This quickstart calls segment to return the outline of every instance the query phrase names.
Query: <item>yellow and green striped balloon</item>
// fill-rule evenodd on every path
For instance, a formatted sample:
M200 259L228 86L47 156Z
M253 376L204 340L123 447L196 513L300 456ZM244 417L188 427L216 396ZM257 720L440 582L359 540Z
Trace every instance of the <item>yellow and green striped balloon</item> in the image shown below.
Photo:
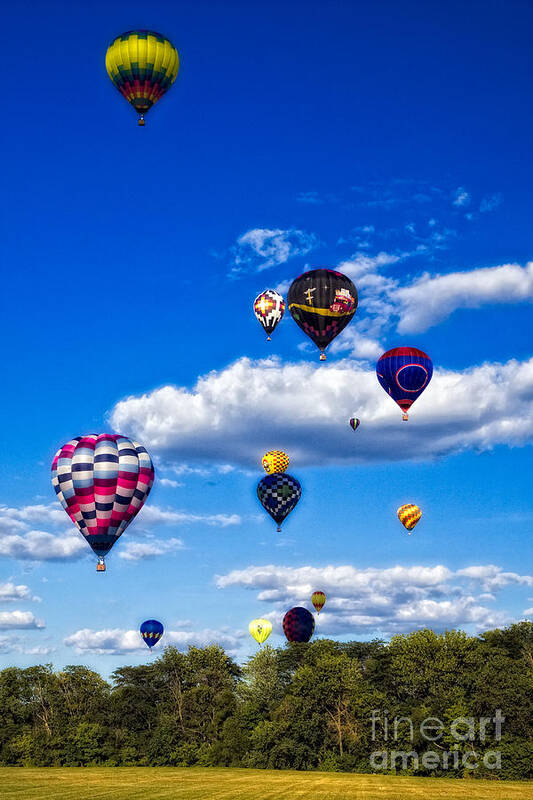
M168 90L175 80L179 69L179 58L177 50L171 42L160 34L145 30L133 30L118 36L110 45L106 54L106 69L115 86L139 114L139 125L144 125L144 115L160 98Z
M249 631L253 638L260 644L264 643L268 638L272 630L272 624L268 620L259 618L251 621L249 625Z

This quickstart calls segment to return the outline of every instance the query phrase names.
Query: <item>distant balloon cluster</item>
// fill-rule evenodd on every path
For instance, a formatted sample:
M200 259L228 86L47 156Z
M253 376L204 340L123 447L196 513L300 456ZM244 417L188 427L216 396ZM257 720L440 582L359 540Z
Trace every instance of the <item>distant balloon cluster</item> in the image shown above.
M102 573L106 571L105 557L142 508L154 483L154 466L145 446L120 434L92 433L75 437L59 448L52 462L52 483L60 503L97 558L96 571ZM288 308L292 319L319 350L321 362L326 359L326 349L354 318L359 302L357 289L349 277L336 270L318 267L303 273L291 282L286 301L276 289L265 289L253 301L253 310L269 341ZM144 127L146 114L170 88L176 79L179 67L179 54L171 41L159 33L138 29L116 36L107 49L105 63L110 80L138 114L138 124ZM432 361L426 353L414 347L400 346L387 351L377 360L376 373L379 384L400 408L405 421L414 402L428 386L433 374ZM257 484L257 497L280 531L282 523L295 508L303 493L298 479L288 474L289 457L283 449L273 449L265 453L260 461L266 473ZM295 606L285 613L281 627L289 643L308 643L315 631L315 616L304 606ZM164 635L164 625L156 619L146 619L140 626L139 635L151 651ZM421 518L423 512L416 504L406 503L397 510L398 518L410 535ZM264 644L273 630L272 621L258 617L249 623L249 632L258 644ZM326 593L316 589L309 598L318 618L326 603ZM359 428L362 420L354 414L348 424L355 433Z

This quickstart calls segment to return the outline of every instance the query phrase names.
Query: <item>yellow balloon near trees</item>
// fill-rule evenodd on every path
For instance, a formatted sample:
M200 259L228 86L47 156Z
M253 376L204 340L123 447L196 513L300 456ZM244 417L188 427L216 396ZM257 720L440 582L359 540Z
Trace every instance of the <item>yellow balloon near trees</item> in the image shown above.
M286 453L280 450L272 450L274 451L269 451L262 457L262 464L264 469L267 474L280 473L285 472L289 465L289 459Z
M251 621L249 625L249 631L253 638L260 644L264 643L268 638L272 630L272 624L268 620L259 618Z

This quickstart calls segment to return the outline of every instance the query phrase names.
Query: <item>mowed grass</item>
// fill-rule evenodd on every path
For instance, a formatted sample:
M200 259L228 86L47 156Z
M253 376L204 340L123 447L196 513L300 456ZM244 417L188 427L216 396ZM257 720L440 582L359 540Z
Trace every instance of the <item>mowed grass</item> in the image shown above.
M262 800L278 798L285 800L381 800L408 800L412 798L427 800L468 800L533 800L533 783L397 777L391 776L212 768L0 768L1 800L142 800L253 800Z

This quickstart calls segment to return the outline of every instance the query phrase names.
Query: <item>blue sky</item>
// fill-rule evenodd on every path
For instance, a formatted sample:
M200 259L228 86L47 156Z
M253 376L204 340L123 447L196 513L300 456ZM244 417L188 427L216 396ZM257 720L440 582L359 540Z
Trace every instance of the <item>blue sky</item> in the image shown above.
M0 664L89 663L106 673L122 663L142 663L148 653L132 632L145 617L161 618L176 645L219 641L242 659L256 647L245 631L250 618L267 615L275 622L274 644L284 609L307 600L309 587L328 592L319 632L338 637L386 636L423 625L481 629L533 614L531 463L533 372L531 345L531 198L530 5L524 2L344 3L195 3L156 10L138 2L93 3L90 15L75 4L22 4L5 10L5 63L12 72L4 87L4 191L0 199L3 261L3 420L0 505ZM54 498L48 468L56 448L75 435L107 429L134 435L149 449L157 465L156 485L146 507L116 546L102 577ZM340 268L355 281L361 298L358 312L323 364L287 315L268 346L250 307L256 294L266 287L285 289L302 270L324 265ZM177 45L182 62L177 82L140 128L104 72L105 49L115 34L136 27L159 29ZM400 343L421 347L432 356L436 373L407 426L375 380L374 363L380 352ZM305 493L279 536L254 497L263 448L284 447ZM415 533L407 538L396 517L397 506L413 500L425 513ZM363 420L355 435L346 423L353 412Z

